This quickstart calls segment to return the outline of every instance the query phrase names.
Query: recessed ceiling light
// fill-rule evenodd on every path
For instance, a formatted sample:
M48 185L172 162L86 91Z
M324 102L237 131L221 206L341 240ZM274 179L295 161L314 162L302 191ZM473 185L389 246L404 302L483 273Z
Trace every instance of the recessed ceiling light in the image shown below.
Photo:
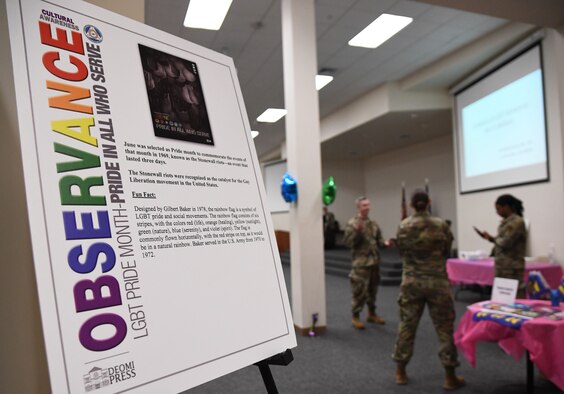
M327 75L316 75L315 80L316 88L318 91L331 82L334 78L333 76Z
M347 43L352 46L371 48L376 48L393 36L412 22L414 18L389 14L382 14Z
M233 0L217 0L213 1L205 0L190 0L184 22L184 27L198 28L212 30L219 30L223 22Z
M279 120L284 116L285 116L287 112L285 109L269 108L260 115L257 119L258 122L273 123L277 122Z
M253 139L257 137L259 135L259 131L256 131L252 130L251 133L251 135Z

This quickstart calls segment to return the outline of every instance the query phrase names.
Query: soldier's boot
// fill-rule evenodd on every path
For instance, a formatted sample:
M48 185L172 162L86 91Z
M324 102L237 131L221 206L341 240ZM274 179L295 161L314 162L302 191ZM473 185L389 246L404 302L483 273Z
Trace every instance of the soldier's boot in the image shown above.
M443 389L448 390L455 390L465 385L465 381L463 377L455 375L455 367L445 366L445 381L443 385Z
M352 324L355 329L359 329L360 330L366 328L360 319L359 314L353 314L352 320Z
M408 381L408 378L406 372L406 364L398 362L396 365L395 380L396 384L399 385L406 385Z
M366 321L367 319L367 322L384 325L385 324L385 320L374 312L369 312Z

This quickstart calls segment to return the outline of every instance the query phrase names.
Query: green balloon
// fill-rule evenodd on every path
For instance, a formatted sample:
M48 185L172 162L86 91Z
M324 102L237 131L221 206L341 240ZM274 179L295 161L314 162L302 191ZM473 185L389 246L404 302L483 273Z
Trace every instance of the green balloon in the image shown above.
M322 192L322 198L324 205L328 206L329 205L335 200L336 194L336 185L333 177L331 176L323 183Z

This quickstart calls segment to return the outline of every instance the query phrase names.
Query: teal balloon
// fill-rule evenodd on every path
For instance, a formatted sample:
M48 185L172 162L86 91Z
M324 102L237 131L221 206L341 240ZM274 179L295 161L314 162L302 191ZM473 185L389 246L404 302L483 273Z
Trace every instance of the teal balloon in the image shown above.
M289 203L297 201L297 183L295 179L286 172L282 179L281 188L281 192L283 197L285 201Z
M324 205L328 206L329 205L335 201L337 188L333 177L331 176L323 183L322 192L322 198Z

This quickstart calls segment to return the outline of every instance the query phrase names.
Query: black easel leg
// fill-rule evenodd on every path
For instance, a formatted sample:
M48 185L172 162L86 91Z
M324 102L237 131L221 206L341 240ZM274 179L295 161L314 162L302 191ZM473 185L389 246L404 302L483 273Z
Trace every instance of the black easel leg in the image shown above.
M528 350L526 353L527 361L526 360L527 368L527 394L533 394L535 390L534 389L534 366L530 358L530 354Z
M264 360L255 363L259 368L264 384L268 394L279 394L273 377L269 366L274 365L287 366L293 359L293 355L290 349L286 349L284 352L276 354Z
M260 361L262 362L257 363L258 366L264 383L268 394L278 394L278 391L273 377L268 363L264 361Z

